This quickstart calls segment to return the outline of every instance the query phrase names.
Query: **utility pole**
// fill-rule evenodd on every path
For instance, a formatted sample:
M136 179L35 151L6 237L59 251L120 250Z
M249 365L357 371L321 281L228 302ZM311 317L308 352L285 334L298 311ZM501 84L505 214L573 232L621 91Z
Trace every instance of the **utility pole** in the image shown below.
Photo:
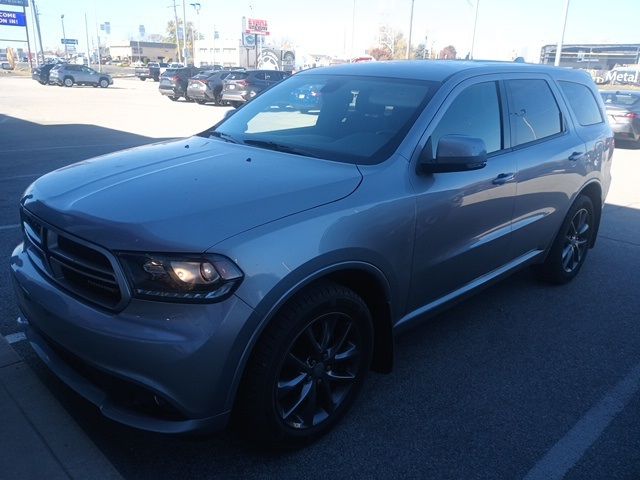
M479 4L480 0L476 0L475 18L474 23L472 38L472 42L469 57L472 61L474 57L474 52L476 33L477 22L478 20Z
M66 41L66 36L64 24L64 14L62 14L61 17L62 29L63 33L63 37L65 53L65 60L68 60L68 51Z
M414 6L414 0L412 0L411 5L410 19L409 32L407 46L406 53L406 57L407 61L410 57L410 55L412 36L413 20Z
M87 61L87 65L90 69L91 65L90 44L89 39L87 15L85 11L85 28L86 40L87 46L86 44Z
M97 47L97 55L99 68L99 72L102 73L102 64L101 57L100 42L100 38L97 20L96 21L96 27Z
M194 9L196 11L198 27L198 32L200 36L201 27L200 20L199 12L200 14L201 4L197 2L196 3L192 3L190 4ZM192 37L192 58L194 62L194 66L195 64L195 40L194 23L192 23L192 29L191 27Z
M181 64L182 62L181 51L179 35L178 20L176 1L174 0L173 0L174 20L175 29L176 41L178 53L178 60ZM184 32L184 27L183 29L183 34Z
M183 55L185 65L185 67L188 62L187 61L188 48L187 47L187 28L186 5L186 0L183 0L182 4L183 10L183 34L184 38L183 45L184 48Z
M42 57L42 61L44 64L44 50L41 37L41 33L39 21L39 12L36 5L36 1L32 0L32 6L35 19L36 27L37 31L38 41L40 45L40 49Z
M23 13L25 20L25 28L27 45L30 70L33 70L33 67L31 55L31 50L29 34L28 29L28 25L26 21L26 8L24 3L23 5Z
M567 20L570 0L566 0L565 3L564 15L563 24L562 28L561 35L557 44L554 65L559 66L560 64L562 47L563 43Z
M36 66L38 67L40 66L40 62L39 58L40 56L38 53L38 47L36 30L35 23L35 16L33 8L31 9L32 15L32 20L31 24L32 30L32 36L34 44L35 57L36 61Z
M350 55L352 60L355 56L354 46L355 24L355 18L356 4L356 0L353 0L352 19L351 41L351 50Z

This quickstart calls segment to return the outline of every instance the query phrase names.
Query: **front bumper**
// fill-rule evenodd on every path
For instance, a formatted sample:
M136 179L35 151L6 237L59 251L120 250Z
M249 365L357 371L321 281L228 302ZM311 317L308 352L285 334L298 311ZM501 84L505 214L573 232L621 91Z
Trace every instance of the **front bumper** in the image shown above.
M232 387L240 358L248 342L240 332L253 311L235 295L223 302L211 304L187 304L155 302L134 299L121 312L115 313L87 304L55 286L38 270L20 243L11 256L12 277L19 307L29 325L27 335L35 351L54 373L75 391L97 406L106 417L127 425L155 432L170 433L219 430L227 424L233 399Z

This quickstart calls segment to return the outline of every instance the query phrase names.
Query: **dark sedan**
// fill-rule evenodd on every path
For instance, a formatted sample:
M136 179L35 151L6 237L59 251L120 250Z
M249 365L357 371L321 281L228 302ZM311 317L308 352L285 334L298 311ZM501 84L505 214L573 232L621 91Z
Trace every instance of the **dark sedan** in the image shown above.
M640 91L602 91L600 92L604 102L609 122L616 138L622 140L629 140L640 145Z
M45 64L41 66L34 69L32 73L32 78L40 83L40 84L45 85L49 84L49 76L52 69L59 64L50 63L49 64Z

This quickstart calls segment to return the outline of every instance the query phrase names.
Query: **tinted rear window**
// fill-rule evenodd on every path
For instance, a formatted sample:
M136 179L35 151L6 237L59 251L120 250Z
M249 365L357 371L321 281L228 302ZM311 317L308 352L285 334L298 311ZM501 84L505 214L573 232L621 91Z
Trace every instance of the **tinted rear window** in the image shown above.
M597 102L591 91L588 87L577 83L565 81L560 81L559 83L564 94L566 96L570 106L577 118L580 125L587 126L602 123L603 119Z
M640 103L640 95L630 93L610 92L601 92L601 95L605 104L612 104L618 106L632 106Z
M227 76L226 80L237 80L246 79L248 75L247 74L246 72L232 72Z
M563 129L561 112L549 85L545 80L537 79L527 79L525 80L507 80L506 84L509 94L509 106L511 113L512 145L516 146L543 139L561 133Z

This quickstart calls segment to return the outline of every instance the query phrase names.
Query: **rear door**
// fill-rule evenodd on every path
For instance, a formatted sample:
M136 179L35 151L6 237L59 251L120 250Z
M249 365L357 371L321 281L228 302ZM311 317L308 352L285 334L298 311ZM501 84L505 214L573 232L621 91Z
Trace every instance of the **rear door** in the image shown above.
M250 83L250 89L258 93L262 91L267 87L266 72L260 71L254 73L249 77Z
M516 257L535 250L545 250L552 242L568 210L571 198L582 186L586 172L586 146L575 130L573 121L556 85L550 77L540 74L513 74L504 81L508 100L512 150L517 166L516 184L517 192L513 220L513 247L512 256Z

